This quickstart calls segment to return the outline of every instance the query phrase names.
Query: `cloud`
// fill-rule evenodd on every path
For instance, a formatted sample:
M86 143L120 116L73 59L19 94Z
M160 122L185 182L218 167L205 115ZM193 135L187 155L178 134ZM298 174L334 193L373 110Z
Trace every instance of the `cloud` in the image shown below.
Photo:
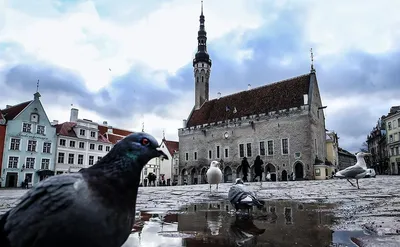
M13 5L7 10L6 23L0 35L0 83L6 86L7 90L19 90L31 94L35 89L37 79L40 79L43 100L57 103L48 107L55 118L61 118L60 109L67 109L71 103L78 105L85 118L105 119L130 128L141 128L141 123L145 121L146 129L160 135L164 129L172 139L177 139L177 130L192 108L194 100L194 86L192 62L195 48L198 25L199 1L150 1L145 4L138 1L121 1L120 5L110 4L106 1L75 1L68 4L55 5L50 1L44 0L34 6ZM248 83L254 87L308 73L310 69L310 58L309 49L313 47L318 80L323 102L326 106L326 127L339 132L341 146L350 151L356 151L381 115L385 114L396 101L400 90L399 84L400 50L396 41L399 37L400 16L393 13L400 3L387 1L383 4L360 1L337 1L333 4L322 1L307 0L301 4L297 1L222 1L205 2L206 27L209 39L208 48L213 63L210 86L210 98L215 98L218 91L224 95L246 89ZM20 28L29 24L30 29Z

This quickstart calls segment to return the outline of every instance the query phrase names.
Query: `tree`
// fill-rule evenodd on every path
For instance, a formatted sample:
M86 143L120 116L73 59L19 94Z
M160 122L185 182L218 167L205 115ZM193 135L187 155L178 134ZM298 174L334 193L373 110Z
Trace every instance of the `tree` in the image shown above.
M363 142L361 147L360 150L362 152L369 152L368 144L365 142Z

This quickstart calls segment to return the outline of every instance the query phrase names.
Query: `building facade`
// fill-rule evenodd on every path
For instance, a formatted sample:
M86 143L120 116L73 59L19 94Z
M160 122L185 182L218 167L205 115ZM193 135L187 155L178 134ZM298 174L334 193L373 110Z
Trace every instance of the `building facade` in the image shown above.
M341 170L353 165L355 165L357 161L356 156L348 151L343 149L339 147L338 149L339 165L339 170Z
M400 150L399 152L400 146L400 106L392 106L389 113L384 119L385 124L386 122L386 129L387 133L386 137L387 147L389 159L389 173L393 175L400 175Z
M1 183L3 179L2 177L3 169L3 156L5 140L6 132L6 120L3 115L1 111L0 112L0 188L2 185L2 183Z
M369 166L375 170L377 174L389 174L389 161L387 149L385 122L381 120L386 116L382 116L378 121L376 126L375 126L367 137L368 152L371 153L370 162Z
M76 172L83 168L87 168L94 164L108 153L116 142L117 142L125 136L113 133L115 131L124 132L120 134L129 134L133 132L124 131L119 129L114 129L105 122L101 125L88 119L78 119L79 110L72 107L70 115L70 121L64 123L58 124L56 120L54 123L57 129L57 149L56 174Z
M7 126L6 131L3 155L3 178L2 187L19 187L26 178L30 185L34 185L48 176L54 174L54 162L56 147L56 129L52 126L40 101L40 92L34 93L34 100L29 101L16 105L7 107L1 111L6 121Z
M293 173L296 179L314 179L314 166L316 158L324 160L326 156L325 129L325 119L315 71L312 66L310 73L267 85L210 100L209 95L209 82L211 71L211 59L207 52L206 33L204 25L205 19L202 11L200 18L200 29L198 33L198 49L193 62L194 72L195 94L194 107L178 132L179 138L179 162L180 176L179 183L197 184L205 182L205 174L212 160L217 160L221 162L225 182L232 182L237 177L241 176L241 160L246 156L251 166L258 154L264 162L264 172L270 172L273 180L286 180ZM252 166L250 176L254 175Z

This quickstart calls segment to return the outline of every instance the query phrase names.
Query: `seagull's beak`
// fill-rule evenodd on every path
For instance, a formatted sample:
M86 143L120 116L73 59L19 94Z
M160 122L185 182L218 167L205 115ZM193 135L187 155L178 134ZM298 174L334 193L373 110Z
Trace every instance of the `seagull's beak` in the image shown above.
M161 160L165 159L168 160L169 158L168 157L162 150L158 149L157 150L159 156L157 157L161 158Z

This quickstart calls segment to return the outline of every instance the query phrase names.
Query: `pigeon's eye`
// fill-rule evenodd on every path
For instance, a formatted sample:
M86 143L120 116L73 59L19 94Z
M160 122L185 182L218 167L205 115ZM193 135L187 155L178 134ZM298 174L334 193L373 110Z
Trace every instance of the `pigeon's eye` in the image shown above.
M147 146L151 143L150 142L147 138L143 138L141 141L141 143L143 146Z

